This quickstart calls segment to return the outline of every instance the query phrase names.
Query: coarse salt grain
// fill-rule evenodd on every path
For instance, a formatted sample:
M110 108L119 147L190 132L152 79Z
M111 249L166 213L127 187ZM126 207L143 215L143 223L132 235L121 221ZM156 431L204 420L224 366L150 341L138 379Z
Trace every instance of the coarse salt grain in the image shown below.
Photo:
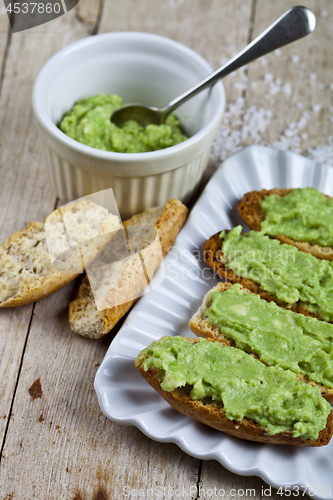
M301 152L300 143L301 141L299 136L295 136L289 137L287 134L286 136L287 130L278 140L272 143L272 146L277 149L282 150L292 150L296 152Z
M306 126L309 121L311 117L311 116L308 112L304 111L300 119L297 123L297 125L298 129L302 129Z
M264 78L264 83L268 84L272 82L273 82L274 78L273 74L271 73L265 73Z
M315 104L312 106L312 110L316 113L320 112L321 110L321 105L317 104Z
M247 89L247 84L245 83L239 82L235 82L233 85L234 88L238 90L243 90Z
M283 85L282 90L282 91L285 95L290 96L292 92L292 87L290 83L287 83Z
M328 144L324 145L316 146L318 147L308 149L307 153L306 153L308 157L315 161L322 163L324 163L333 164L333 136L329 136L328 139Z

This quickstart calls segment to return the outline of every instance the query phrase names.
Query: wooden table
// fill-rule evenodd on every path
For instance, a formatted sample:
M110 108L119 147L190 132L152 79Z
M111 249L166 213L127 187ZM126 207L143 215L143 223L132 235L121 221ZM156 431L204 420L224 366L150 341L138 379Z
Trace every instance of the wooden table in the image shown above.
M0 498L17 500L97 500L131 498L153 498L142 491L157 486L173 489L192 486L192 493L181 498L198 499L198 486L207 492L200 496L201 500L221 497L212 495L208 488L223 488L227 499L266 497L261 491L265 484L260 478L236 476L214 461L201 461L188 456L175 445L155 443L133 427L123 427L110 422L101 413L93 387L94 376L114 336L114 332L97 341L82 338L70 331L68 320L68 304L78 288L76 282L35 304L0 311L0 443L1 449ZM200 53L216 67L260 32L294 3L290 0L271 1L259 0L82 0L75 9L50 23L12 35L4 7L0 13L0 54L1 76L0 127L1 147L0 214L1 242L32 220L43 220L56 206L57 201L48 183L39 139L33 123L31 97L33 82L42 65L59 49L83 37L111 31L130 30L158 33L182 42ZM210 176L221 160L247 144L264 144L300 152L312 158L333 163L333 76L332 72L333 40L333 2L329 0L307 0L306 4L317 15L317 28L311 36L261 59L225 79L227 109L220 133L214 147L206 178ZM126 486L142 494L125 496ZM280 498L273 489L271 497ZM255 495L244 490L255 489ZM161 494L158 498L172 498Z

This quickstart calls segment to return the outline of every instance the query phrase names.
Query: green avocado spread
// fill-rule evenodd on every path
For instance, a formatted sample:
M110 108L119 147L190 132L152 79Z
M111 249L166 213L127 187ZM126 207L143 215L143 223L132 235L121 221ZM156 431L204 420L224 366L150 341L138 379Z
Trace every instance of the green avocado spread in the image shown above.
M155 151L176 145L188 139L181 131L177 117L173 113L168 117L165 124L161 125L148 125L145 127L141 126L137 121L131 120L127 121L120 127L118 127L110 121L112 113L123 105L121 97L114 94L109 95L99 94L99 95L82 99L75 104L72 110L67 112L60 123L59 127L65 134L79 142L88 146L101 150L124 153L135 153Z
M278 365L283 368L304 375L311 380L322 384L333 389L333 325L301 314L297 314L289 310L282 309L273 302L266 302L257 295L244 292L241 286L237 284L224 292L212 292L212 303L206 313L209 323L214 326L218 327L219 331L228 338L234 340L237 348L256 354L261 361L268 365Z
M260 203L261 208L265 214L265 219L261 224L261 230L265 233L272 236L283 235L287 236L297 241L303 241L313 244L319 244L323 246L333 246L333 199L329 199L314 188L309 187L301 189L295 189L286 196L270 195L265 197Z
M282 244L276 239L272 239L260 232L252 231L241 235L242 226L238 226L227 233L221 232L222 245L223 261L228 269L232 269L236 275L253 280L261 286L264 290L277 297L279 301L291 305L301 302L305 304L310 312L316 313L323 319L327 321L333 321L333 262L318 259L310 254L299 250L292 245Z
M197 343L192 344L182 337L164 337L154 342L140 353L138 361L142 361L144 371L154 366L159 370L162 389L169 392L185 386L193 400L201 400L208 398L223 405L228 419L239 421L246 417L259 424L272 435L291 430L294 437L302 437L312 440L317 439L320 431L325 427L331 408L328 402L323 398L318 388L298 381L294 373L276 366L266 366L248 354L233 347L228 347L202 339Z

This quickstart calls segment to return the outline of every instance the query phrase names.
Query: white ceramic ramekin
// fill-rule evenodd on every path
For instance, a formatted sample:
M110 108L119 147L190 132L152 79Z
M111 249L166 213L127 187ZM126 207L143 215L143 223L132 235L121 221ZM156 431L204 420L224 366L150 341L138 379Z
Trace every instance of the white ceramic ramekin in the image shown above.
M213 69L209 63L194 51L179 43L157 35L132 32L116 32L89 37L68 46L53 56L42 68L35 82L33 92L33 108L37 127L42 140L48 174L54 190L64 203L97 191L112 188L122 217L126 218L149 207L161 205L171 198L176 197L186 203L197 187L208 161L210 149L219 127L224 109L225 97L222 83L218 82L213 88L204 91L180 107L176 112L186 133L191 137L181 144L160 151L132 154L107 152L86 146L66 136L57 126L65 112L71 109L76 100L102 93L115 93L120 95L124 102L140 102L157 106L164 105L210 73Z

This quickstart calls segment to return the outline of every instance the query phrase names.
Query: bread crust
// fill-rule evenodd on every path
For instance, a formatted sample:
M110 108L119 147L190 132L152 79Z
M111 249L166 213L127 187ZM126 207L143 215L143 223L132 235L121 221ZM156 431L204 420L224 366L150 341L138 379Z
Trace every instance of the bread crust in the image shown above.
M253 230L260 231L261 229L261 224L265 218L265 214L261 208L259 202L269 195L275 194L282 197L287 195L294 190L292 189L275 188L270 190L252 191L245 194L238 207L239 214L244 222ZM297 241L284 235L277 236L271 236L283 242L295 246L301 251L309 253L318 258L333 261L333 248L322 246L317 244L313 245L303 241ZM329 200L330 196L325 195Z
M222 248L223 238L220 238L221 230L203 243L203 253L204 259L208 266L224 281L231 283L238 283L242 285L250 291L258 295L263 299L269 302L273 301L281 307L290 309L294 312L300 313L304 315L313 317L322 321L324 320L317 314L309 312L306 304L300 301L293 305L287 304L278 300L276 296L267 292L256 282L248 278L244 278L235 274L235 272L231 269L226 268L225 264L221 260L223 256ZM226 230L227 234L230 231Z
M208 340L217 341L227 346L237 347L234 341L225 336L218 328L210 324L206 315L207 309L211 306L212 300L211 292L224 292L232 286L232 283L226 283L220 282L206 294L200 307L190 320L189 327L193 333ZM333 389L327 387L322 384L311 381L305 376L298 374L297 377L300 381L316 386L320 389L323 397L332 404L333 402ZM245 287L244 286L244 293L254 293ZM256 355L252 353L253 357L261 361Z
M79 273L62 273L55 271L48 276L40 277L32 284L27 288L26 292L12 297L0 303L0 308L14 307L28 304L42 299L69 283L79 275ZM24 236L29 238L32 233L35 234L44 231L44 224L36 221L35 221L28 224L28 226L20 231L16 232L1 245L1 251L6 251L15 242Z
M222 404L211 400L199 401L192 400L184 387L171 392L166 392L161 388L159 378L159 370L153 367L146 371L142 368L142 363L137 360L135 364L136 368L145 380L175 409L184 415L189 416L200 422L216 429L244 440L253 441L264 443L289 445L318 447L327 445L332 437L333 429L333 410L329 414L326 427L319 434L317 440L311 441L300 437L295 439L289 431L280 434L272 435L268 434L262 426L246 418L241 421L234 421L227 418ZM197 340L187 339L191 343L197 342Z
M106 208L84 199L69 204L54 211L43 223L34 221L22 230L15 233L0 246L0 272L2 296L0 300L0 308L21 306L42 299L67 284L78 276L84 266L89 264L102 251L113 236L115 230L120 227L119 218L107 212ZM77 247L73 245L80 253L81 263L78 267L75 261L78 255L73 256L67 255L69 266L64 270L71 269L77 272L60 272L52 267L52 257L56 258L60 254L68 249L65 233L64 222L66 227L67 238L70 230L70 237L75 243L77 235L82 245ZM48 252L45 224L49 224L49 231L51 231L51 248ZM91 223L91 215L95 216L95 223ZM83 243L85 235L89 242ZM55 255L51 256L53 250Z
M89 277L85 276L81 285L76 299L70 304L69 311L69 318L71 329L75 332L85 337L92 338L98 338L109 332L127 312L137 300L136 298L119 305L101 311L97 311L88 278ZM135 215L123 224L125 228L132 226L141 225L153 227L157 232L163 257L164 258L174 242L176 237L184 223L187 213L187 209L178 199L172 199L163 207L150 209L140 214ZM86 321L84 327L79 320L85 316ZM130 294L137 297L137 290L133 290Z

